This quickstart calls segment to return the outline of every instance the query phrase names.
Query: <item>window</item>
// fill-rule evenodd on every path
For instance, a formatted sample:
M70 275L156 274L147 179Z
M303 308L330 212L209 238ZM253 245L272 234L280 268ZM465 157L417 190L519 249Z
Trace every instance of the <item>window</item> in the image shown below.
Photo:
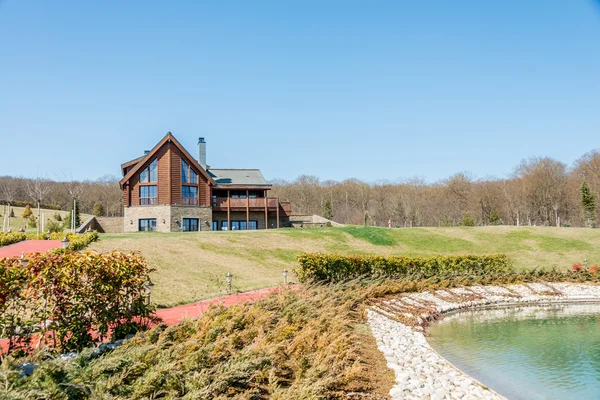
M157 204L157 185L150 185L148 186L141 186L139 195L140 201L140 205L152 205Z
M244 220L242 221L231 221L231 230L246 230L246 221Z
M225 221L221 221L221 230L228 230L228 221L224 220Z
M181 160L181 166L182 170L181 172L182 178L182 182L185 183L198 183L197 175L189 165L183 160Z
M199 231L199 219L197 218L183 218L182 225L182 231L185 232L195 231Z
M212 222L212 229L213 231L217 231L218 229L218 221L216 220Z
M157 219L154 218L150 219L139 219L139 231L156 231L156 220Z
M198 188L195 186L182 186L182 204L187 205L194 205L198 204Z
M157 182L157 159L156 159L151 162L151 164L140 173L140 182L146 183L147 182Z
M246 220L238 220L234 221L231 221L231 229L232 231L237 230L245 230L249 229L256 230L257 228L257 221L255 220L249 221L249 227L248 229Z

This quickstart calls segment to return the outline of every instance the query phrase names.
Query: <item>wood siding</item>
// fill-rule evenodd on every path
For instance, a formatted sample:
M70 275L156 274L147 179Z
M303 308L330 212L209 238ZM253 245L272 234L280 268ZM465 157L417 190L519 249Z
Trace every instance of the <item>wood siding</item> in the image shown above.
M124 206L140 206L139 193L140 187L146 185L157 185L157 205L182 205L181 159L183 158L198 176L198 183L189 185L198 187L198 205L203 206L210 206L210 184L208 180L173 143L167 141L156 151L155 156L148 160L129 180L123 187L124 193ZM145 183L139 182L141 172L151 164L156 158L158 160L157 167L157 182Z

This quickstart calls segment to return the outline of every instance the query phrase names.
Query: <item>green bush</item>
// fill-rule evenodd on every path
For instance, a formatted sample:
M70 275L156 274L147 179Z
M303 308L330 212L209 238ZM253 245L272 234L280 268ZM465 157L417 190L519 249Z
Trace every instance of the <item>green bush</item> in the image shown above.
M24 209L21 216L22 218L26 219L33 215L33 213L29 204L27 204Z
M62 221L62 217L60 213L56 212L57 213L54 213L53 217L55 221L61 222Z
M65 234L60 232L51 233L49 239L52 240L63 240L66 236L70 242L68 249L73 250L81 250L88 246L92 242L97 241L99 236L97 230L92 232L81 234L77 234L69 233Z
M34 234L27 234L19 232L9 233L0 233L0 246L4 246L27 240L44 240L48 239L53 240L63 240L66 236L69 240L69 250L81 250L88 246L90 243L98 240L99 236L97 231L90 232L83 234L75 234L69 233L65 234L61 232L52 232L52 230L49 238L46 233Z
M152 309L146 303L145 284L151 271L143 258L133 253L127 254L116 252L105 254L86 252L63 251L59 252L30 254L25 266L18 258L0 258L0 336L9 340L8 352L23 351L27 352L33 349L33 342L40 340L60 351L79 350L108 337L112 333L127 330L134 326L140 327L148 322ZM32 333L38 335L37 340L33 340Z
M19 232L15 232L11 233L0 233L0 246L4 246L16 243L22 241L27 240L27 236L23 233Z
M49 220L46 225L46 228L52 233L59 233L63 231L63 226L57 221L55 221Z
M461 221L461 225L463 226L467 226L471 227L475 226L475 222L471 215L469 211L465 211L462 217Z
M398 277L412 275L422 277L428 277L438 275L454 275L511 272L512 268L512 263L507 256L502 254L481 256L471 255L420 257L412 257L404 256L387 258L379 256L346 256L334 254L316 253L310 254L304 253L298 256L299 268L296 272L301 282L331 282L344 281L364 277Z

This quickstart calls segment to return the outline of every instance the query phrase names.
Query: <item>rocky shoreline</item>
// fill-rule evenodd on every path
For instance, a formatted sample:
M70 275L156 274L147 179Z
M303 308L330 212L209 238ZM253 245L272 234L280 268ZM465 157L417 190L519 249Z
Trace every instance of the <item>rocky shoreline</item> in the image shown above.
M379 348L386 357L388 367L395 372L396 384L390 391L391 399L504 399L504 397L487 388L468 375L456 368L432 349L426 339L424 327L444 315L452 312L476 307L534 303L574 301L600 301L600 286L564 283L530 283L505 286L476 286L397 295L393 298L380 301L368 310L368 321Z

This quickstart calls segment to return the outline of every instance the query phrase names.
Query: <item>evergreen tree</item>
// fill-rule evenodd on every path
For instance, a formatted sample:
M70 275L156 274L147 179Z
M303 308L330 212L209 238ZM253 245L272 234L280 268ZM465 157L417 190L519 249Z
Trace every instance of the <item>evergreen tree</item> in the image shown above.
M475 223L469 211L465 211L462 217L461 225L464 226L471 226L469 227L475 226Z
M331 220L333 219L333 209L331 200L327 199L324 205L324 215L323 213L324 218Z
M67 229L71 229L71 217L73 209L73 202L71 202L71 204L69 212L65 218L64 219L64 227ZM79 209L79 207L77 207L75 213L75 229L77 229L81 224Z
M92 214L97 217L100 217L105 215L105 210L103 204L99 202L97 202L93 205L93 209Z
M33 213L29 204L28 203L22 213L22 218L27 219L31 216L33 215Z
M581 205L582 211L588 227L592 227L592 228L596 226L596 209L595 196L591 191L586 181L584 181L580 188L581 201Z
M490 225L503 225L503 222L499 214L496 210L494 210L489 214L488 219L489 226Z

